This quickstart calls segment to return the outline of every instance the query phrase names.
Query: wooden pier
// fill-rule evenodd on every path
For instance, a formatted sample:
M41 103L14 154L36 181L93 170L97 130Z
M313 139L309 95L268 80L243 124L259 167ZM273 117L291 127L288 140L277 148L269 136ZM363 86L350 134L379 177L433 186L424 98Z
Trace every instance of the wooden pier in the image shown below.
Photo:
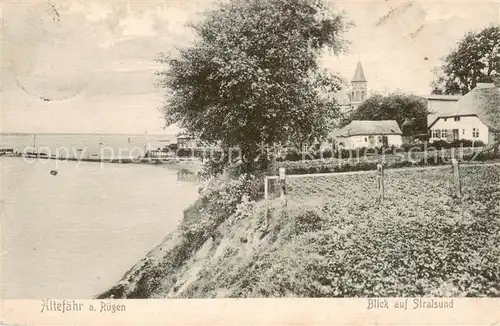
M14 155L14 150L12 148L8 148L6 149L0 149L0 156L8 155L11 156L9 155Z

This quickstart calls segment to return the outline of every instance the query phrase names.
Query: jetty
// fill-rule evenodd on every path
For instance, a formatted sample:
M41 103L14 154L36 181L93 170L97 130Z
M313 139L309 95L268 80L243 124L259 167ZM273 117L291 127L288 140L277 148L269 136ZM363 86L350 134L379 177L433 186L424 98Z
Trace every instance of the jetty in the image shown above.
M162 151L149 151L143 156L138 156L134 157L130 156L120 157L102 157L97 154L93 154L85 156L57 156L53 154L50 155L46 153L34 151L28 152L18 152L13 149L7 148L9 149L0 149L0 157L17 157L29 159L55 160L64 161L86 162L101 163L124 164L139 164L162 165L167 165L170 167L178 169L186 168L193 171L198 171L201 167L202 161L200 158L192 156L190 157L181 157L174 155L167 154Z
M20 153L17 156L29 158L58 160L65 161L90 162L101 163L131 164L170 164L168 165L177 164L199 164L201 163L200 159L193 157L180 157L176 156L162 157L156 157L152 156L146 157L124 157L112 158L102 157L95 155L84 157L71 157L50 155L50 156L45 153L27 152L29 153Z
M0 149L0 155L14 154L14 150L12 148L9 148L5 149Z

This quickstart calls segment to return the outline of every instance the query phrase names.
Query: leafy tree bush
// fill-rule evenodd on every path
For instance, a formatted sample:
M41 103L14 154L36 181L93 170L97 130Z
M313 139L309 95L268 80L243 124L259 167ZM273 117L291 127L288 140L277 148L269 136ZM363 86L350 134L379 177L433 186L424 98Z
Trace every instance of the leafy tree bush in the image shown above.
M232 0L208 14L202 22L192 25L197 35L197 40L191 47L180 50L179 55L162 56L157 60L169 66L167 70L159 72L160 80L159 85L167 89L167 99L164 113L167 124L177 123L188 132L197 136L206 143L217 143L224 148L240 147L245 164L254 167L254 160L263 154L260 145L269 145L290 140L304 140L325 136L338 112L338 105L331 95L340 87L341 79L321 69L318 61L325 48L337 54L345 49L344 33L349 26L342 15L334 13L321 1L296 0L244 1Z
M426 99L422 97L413 95L399 93L395 93L387 96L376 94L365 100L343 123L345 125L354 120L396 120L401 129L404 122L408 120L415 122L414 131L417 133L427 133L427 118L428 112Z
M442 65L435 70L436 78L432 85L433 89L433 94L465 94L471 91L476 86L478 82L493 82L495 77L500 77L500 25L494 25L485 28L478 32L473 31L468 33L460 40L455 49L442 59Z
M255 176L247 174L242 174L235 178L224 179L224 178L213 179L205 183L200 190L200 197L198 200L198 204L191 207L185 212L185 217L181 226L181 231L183 235L188 241L199 240L203 242L207 240L209 236L215 237L215 233L218 226L226 219L236 212L238 204L242 202L243 196L254 200L261 197L260 189L259 185L263 182L257 180Z
M178 144L176 143L172 143L168 145L167 144L167 148L171 151L173 152L177 151L178 148Z

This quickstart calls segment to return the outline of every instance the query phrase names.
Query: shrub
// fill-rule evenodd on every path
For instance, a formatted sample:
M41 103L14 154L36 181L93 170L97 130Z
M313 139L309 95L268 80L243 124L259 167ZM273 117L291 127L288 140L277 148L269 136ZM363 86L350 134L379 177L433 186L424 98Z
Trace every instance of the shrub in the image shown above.
M228 158L223 152L215 151L210 152L210 157L207 158L203 164L202 168L200 172L200 178L203 180L208 180L211 178L216 177L223 174L225 170L229 163Z
M171 151L174 152L178 150L178 145L177 143L174 143L167 145L166 148Z
M194 154L192 150L191 149L181 148L177 150L177 155L180 157L192 157Z
M393 154L392 150L385 156L361 156L358 158L354 156L350 159L339 160L335 159L317 160L293 161L276 162L268 169L268 173L276 175L280 167L284 167L288 174L306 174L327 173L357 171L375 170L379 159L383 159L384 168L398 168L415 166L438 165L443 165L450 164L450 160L453 154L453 149L442 149L438 151L434 150L429 150L425 152L416 152L412 160L403 159ZM476 152L471 148L465 148L461 158L463 162L478 161L476 162L495 160L500 159L500 153L497 148L485 148L480 150L480 152ZM384 149L376 149L380 152ZM356 155L357 151L351 154ZM363 153L361 149L359 152Z
M189 240L199 240L204 241L210 237L214 237L217 227L228 218L235 213L239 205L245 197L253 200L260 196L260 189L258 185L263 182L256 182L256 177L248 174L244 174L235 179L225 179L223 178L213 179L205 183L200 189L200 197L197 202L185 211L184 219L181 225L181 230L184 237Z
M453 140L452 142L448 142L444 140L438 140L433 142L429 144L429 147L433 147L439 150L442 149L458 148L463 147L483 147L486 145L481 141L473 141L465 139L461 139L463 140Z

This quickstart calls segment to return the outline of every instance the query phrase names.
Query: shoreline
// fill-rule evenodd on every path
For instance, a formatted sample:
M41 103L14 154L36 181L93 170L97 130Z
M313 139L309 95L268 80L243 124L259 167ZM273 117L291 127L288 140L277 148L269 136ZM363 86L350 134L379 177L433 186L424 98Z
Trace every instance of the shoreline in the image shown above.
M12 154L14 155L0 155L0 158L17 158L35 160L53 160L62 161L83 162L100 163L123 164L135 164L146 165L165 166L180 169L184 169L194 173L198 172L201 168L202 164L201 160L190 158L171 158L167 159L149 158L126 158L112 159L90 158L72 158L40 156L27 156Z

